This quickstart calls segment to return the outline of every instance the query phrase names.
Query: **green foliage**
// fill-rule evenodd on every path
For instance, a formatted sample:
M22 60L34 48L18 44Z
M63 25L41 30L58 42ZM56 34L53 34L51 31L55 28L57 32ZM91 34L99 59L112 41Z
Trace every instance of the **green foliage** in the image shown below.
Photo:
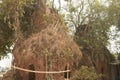
M112 24L113 25L117 26L120 31L120 1L118 0L114 0L116 1L112 0L107 2L109 3L107 11L109 20Z
M14 20L15 16L17 16L19 18L24 17L22 16L26 13L25 12L24 8L27 7L31 7L31 5L30 5L31 3L32 5L34 0L8 0L10 1L6 0L3 0L1 5L2 7L2 11L4 14L4 21L8 22L10 27L14 29L15 29L15 27L12 20Z
M94 63L95 55L100 54L109 54L109 52L106 47L108 43L109 37L108 38L108 33L110 29L111 26L113 25L117 26L118 20L119 8L116 8L112 5L110 9L110 5L109 1L105 1L107 2L105 3L99 0L69 0L71 1L67 1L66 8L65 7L66 12L65 16L65 20L67 23L67 24L72 30L75 33L74 38L78 45L81 46L82 46L82 50L88 51L89 54L92 59L93 64ZM107 4L108 4L108 6L104 5ZM114 2L113 0L113 4L115 4ZM118 4L117 6L119 6Z
M12 44L13 39L12 41L13 35L13 31L8 25L9 23L4 22L4 17L2 12L0 12L1 13L0 18L0 56L5 56L6 55L10 52L11 52L10 46L11 48ZM0 58L1 58L2 57L0 57Z
M25 38L29 37L29 36L32 32L33 25L34 27L31 17L32 19L32 15L35 9L35 5L30 4L24 7L24 13L22 17L21 19L20 17L21 29Z
M50 49L46 48L43 50L43 54L47 56L49 56L54 55L48 50Z
M110 2L112 1L106 1L105 3L101 1L97 0L86 0L88 1L80 0L75 0L77 1L71 0L67 0L67 4L65 5L67 5L65 9L67 13L66 15L65 13L65 19L69 26L73 28L70 29L74 29L75 27L76 31L80 25L87 25L88 27L89 29L90 26L90 29L87 30L91 32L92 33L90 33L86 31L86 33L80 33L83 34L89 34L88 36L92 35L93 37L88 37L92 39L93 39L92 41L96 41L97 38L98 41L102 41L102 44L106 46L108 43L108 38L109 40L108 36L107 32L108 32L110 27L112 26L110 25L114 25L119 27L119 18L120 20L119 15L120 11L119 13L120 6L119 5L120 1L115 0L117 1L115 3L113 0L111 4ZM95 40L94 40L94 36L95 38ZM84 39L84 40L88 41L85 39ZM108 5L110 6L105 6ZM76 2L78 3L75 3Z
M100 80L100 78L104 75L100 74L97 74L95 71L94 67L91 67L83 66L79 69L81 70L76 71L75 76L74 75L73 80Z
M16 28L18 27L16 26L15 25L15 16L17 16L20 21L20 26L24 35L26 36L24 37L26 37L30 36L26 34L30 33L30 32L29 28L30 30L32 26L31 23L31 17L32 13L34 10L35 5L33 4L35 3L34 0L2 0L2 3L0 5L0 56L4 56L11 52L12 51L11 49L11 45L12 47L15 41L15 36L14 38Z
M16 0L18 1L14 0L8 0L10 1L6 0L3 0L2 3L3 8L9 11L5 14L11 14L10 16L13 15L15 12L20 12L18 13L22 15L20 16L22 16L24 12L24 8L25 6L29 6L31 3L32 5L34 0ZM12 14L12 13L13 13L13 14Z

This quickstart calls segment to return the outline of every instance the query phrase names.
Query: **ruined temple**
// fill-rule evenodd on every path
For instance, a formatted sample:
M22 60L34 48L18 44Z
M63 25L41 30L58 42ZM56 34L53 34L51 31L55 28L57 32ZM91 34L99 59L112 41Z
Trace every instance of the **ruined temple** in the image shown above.
M79 45L82 51L83 55L82 59L79 64L80 65L84 65L89 67L90 66L94 66L94 67L96 71L96 73L104 75L101 77L101 80L111 80L111 77L109 76L113 75L111 73L111 67L109 63L114 60L113 56L112 55L107 48L107 47L102 44L102 42L101 42L98 40L97 40L95 36L91 35L92 33L92 27L86 24L85 25L81 25L76 29L75 38L76 41ZM93 37L95 41L93 43L93 39L92 39Z
M113 61L109 63L111 67L111 79L114 80L120 80L120 63L119 56L120 58L119 54L118 57Z
M64 23L60 18L57 12L48 9L44 2L44 0L37 0L38 2L37 6L35 10L31 16L31 19L34 25L33 29L32 27L28 32L32 32L26 34L30 36L28 36L24 35L21 31L18 32L21 32L21 36L17 31L18 35L17 34L18 38L15 44L13 51L14 60L12 64L12 68L10 72L12 72L12 74L8 74L9 77L9 75L15 80L51 80L49 79L58 80L64 80L64 78L67 78L72 79L73 76L76 69L77 66L78 68L78 63L80 60L82 56L82 54L79 48L79 47L69 36L67 32L67 28ZM67 71L65 70L69 70L69 72L64 72L62 71ZM7 76L4 80L8 80ZM68 73L69 75L70 76L66 77ZM29 72L31 71L36 71L34 72ZM48 72L53 72L51 73Z
M94 66L94 67L96 71L96 73L104 75L101 77L101 80L112 80L112 78L108 76L112 76L112 68L110 64L109 63L114 60L114 59L108 50L105 48L106 49L101 49L101 51L103 51L101 54L97 53L92 56L91 53L92 52L82 50L83 57L82 58L79 64L80 65L89 66L87 67L93 66Z
M113 58L111 54L107 49L108 48L101 49L102 53L101 54L97 54L95 57L95 61L96 69L97 73L99 73L103 74L103 78L102 76L101 80L112 80L110 76L112 75L111 72L111 67L109 63L114 60L113 59Z

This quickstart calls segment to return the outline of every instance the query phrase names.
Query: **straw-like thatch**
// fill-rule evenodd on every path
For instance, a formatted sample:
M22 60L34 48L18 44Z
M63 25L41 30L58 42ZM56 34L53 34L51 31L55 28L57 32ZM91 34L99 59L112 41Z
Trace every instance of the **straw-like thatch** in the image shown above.
M37 0L38 2L38 9L37 7L31 16L31 21L33 26L34 24L34 27L30 28L31 30L29 31L29 28L27 32L32 32L31 33L27 33L28 37L26 37L23 35L17 35L19 36L15 45L13 52L14 60L13 65L20 68L33 70L38 71L64 71L67 65L69 65L68 67L70 68L71 78L74 76L74 71L75 71L78 64L78 62L81 58L81 52L79 48L73 40L68 36L67 31L66 33L67 28L65 25L63 19L62 21L58 14L58 13L47 8L44 4L44 0ZM14 70L14 67L13 70L13 74L14 80L64 80L64 73L54 74L42 74L26 72L19 70ZM19 27L21 26L16 26ZM19 28L18 30L20 30ZM11 73L10 75L12 75Z
M65 69L65 67L67 64L68 62L70 65L72 70L74 70L73 64L77 64L77 63L81 58L81 52L79 48L75 43L74 41L69 38L71 37L66 36L66 37L62 35L58 32L55 31L55 29L50 29L46 28L48 29L43 30L39 33L32 35L31 37L24 41L22 45L17 47L14 51L13 54L14 52L15 61L15 65L22 68L28 69L29 65L34 65L35 69L35 70L40 71L47 71L45 70L52 71L60 71ZM64 78L64 73L60 74L49 75L51 76L49 77L53 76L51 77L55 80L63 80ZM17 75L21 76L21 80L28 80L28 72L18 71L20 74ZM36 79L34 80L46 80L46 74L36 74ZM74 73L74 72L75 71L71 72Z

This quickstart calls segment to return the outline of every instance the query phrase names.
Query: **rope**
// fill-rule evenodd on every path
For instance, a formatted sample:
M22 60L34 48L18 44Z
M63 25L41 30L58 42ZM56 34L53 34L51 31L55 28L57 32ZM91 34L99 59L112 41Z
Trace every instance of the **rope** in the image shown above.
M70 72L70 70L60 71L36 71L25 69L19 67L13 66L11 66L12 68L23 71L28 72L38 73L47 74L57 74L61 73Z

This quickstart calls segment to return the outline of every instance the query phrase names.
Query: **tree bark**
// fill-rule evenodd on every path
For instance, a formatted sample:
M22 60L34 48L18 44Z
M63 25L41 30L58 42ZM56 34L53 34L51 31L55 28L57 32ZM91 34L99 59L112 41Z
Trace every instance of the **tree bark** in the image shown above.
M16 12L14 16L14 21L13 25L14 23L15 35L15 39L20 41L23 40L23 35L21 29L19 16L18 12Z
M41 13L44 13L42 14L46 13L46 7L47 7L45 3L45 0L39 0L35 1L37 2L37 9L39 9Z

